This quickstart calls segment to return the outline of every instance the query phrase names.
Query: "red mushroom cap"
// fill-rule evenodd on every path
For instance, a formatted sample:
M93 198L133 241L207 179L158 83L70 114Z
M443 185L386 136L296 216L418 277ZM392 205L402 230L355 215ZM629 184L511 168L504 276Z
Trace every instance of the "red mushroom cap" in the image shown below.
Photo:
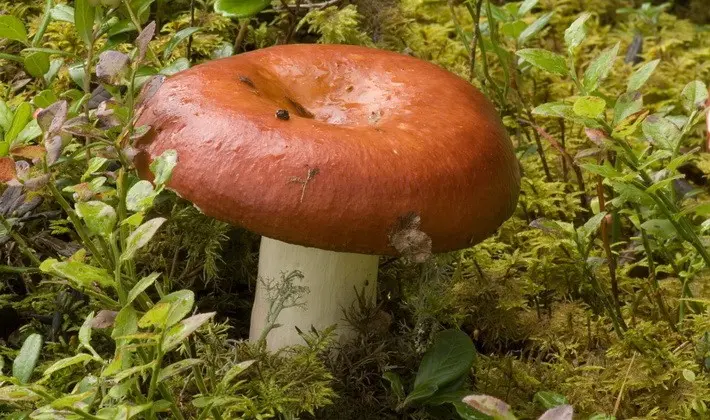
M284 242L330 250L395 256L429 240L433 253L464 248L489 236L514 212L519 190L519 169L511 143L492 104L473 85L431 63L397 53L354 46L334 45L283 45L259 50L202 64L172 76L145 103L137 125L150 125L149 133L140 140L136 166L145 177L149 161L168 149L176 149L179 158L169 186L208 215Z

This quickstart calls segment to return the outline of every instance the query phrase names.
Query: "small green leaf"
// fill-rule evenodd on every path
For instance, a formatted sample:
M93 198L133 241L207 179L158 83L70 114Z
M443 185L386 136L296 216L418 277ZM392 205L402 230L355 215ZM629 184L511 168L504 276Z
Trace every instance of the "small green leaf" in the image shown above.
M9 131L12 124L13 118L13 113L4 100L0 100L0 128L5 132Z
M200 28L196 27L189 27L181 30L175 33L166 46L163 52L163 59L168 60L171 55L173 51L179 43L200 30Z
M539 0L524 0L521 4L517 12L518 17L522 17L532 10L537 4Z
M224 58L232 56L234 53L234 48L232 44L228 42L222 42L212 53L210 58L215 59Z
M24 384L28 383L38 360L41 350L43 341L41 336L35 333L27 337L23 343L18 355L14 360L12 372L14 377Z
M67 367L81 363L85 363L91 360L94 360L92 356L86 353L80 353L71 357L65 358L57 361L44 371L43 376L47 377L53 373Z
M51 402L50 406L53 408L58 410L73 407L75 404L80 402L95 395L96 391L95 390L92 390L81 393L68 394L56 399Z
M42 135L42 131L37 122L38 121L33 119L24 127L16 137L12 143L12 147L28 143L30 141Z
M36 108L45 108L49 106L59 100L55 93L51 90L47 89L42 91L36 96L35 96L32 101Z
M78 337L81 345L92 353L95 359L100 360L102 359L99 355L91 345L90 343L92 330L92 326L94 319L94 312L92 311L87 317L82 325L79 330Z
M152 238L160 227L167 220L164 218L154 218L140 225L127 239L126 248L121 256L121 261L132 259L136 251L146 245Z
M540 105L533 109L533 114L546 117L565 117L573 115L573 108L571 105L561 102L548 102Z
M548 391L539 391L534 395L533 400L541 404L544 409L550 409L558 406L567 404L568 402L567 398L563 395L554 392Z
M95 173L101 170L108 161L108 159L101 157L94 157L90 159L90 160L86 170L81 177L81 182L85 182Z
M641 228L647 232L651 235L659 238L660 239L671 239L676 237L677 233L673 225L669 220L661 219L653 219L645 221L642 225L641 223Z
M399 400L403 400L405 397L405 391L400 376L394 372L388 371L383 374L383 378L387 380L390 384L390 388L392 392L397 398Z
M135 309L130 305L125 305L118 313L114 321L114 326L111 337L117 341L117 347L121 346L123 339L118 337L124 337L135 333L138 329L137 323L138 319Z
M584 74L582 84L588 93L594 92L598 89L600 82L606 79L613 66L620 47L620 43L617 43L615 46L602 52L588 67Z
M526 41L530 39L542 30L549 22L554 12L548 12L540 17L528 26L520 33L518 37L518 42L520 46L524 45Z
M643 108L643 96L637 91L631 91L620 95L616 102L614 109L614 119L613 124L615 126L623 121L630 116L642 110Z
M161 382L171 377L195 366L204 362L200 359L185 359L174 363L161 369L158 377L158 381ZM242 364L240 362L237 366Z
M159 302L151 307L138 321L138 327L143 328L155 327L159 328L163 326L166 321L171 308L169 303L161 303Z
M117 221L117 216L116 212L111 206L99 201L91 201L87 202L78 202L76 205L77 214L82 218L91 232L100 236L107 237L112 233Z
M694 372L688 369L683 369L682 372L684 379L689 382L695 382L696 378L696 376Z
M15 111L10 129L6 132L4 140L8 142L12 142L24 128L27 124L32 118L32 108L30 104L26 102L24 102L19 105Z
M49 71L50 67L49 54L42 52L32 52L24 58L24 66L28 73L32 76L36 78L41 78Z
M232 17L241 18L252 17L267 7L271 4L271 0L216 0L214 6L215 12L227 17Z
M209 321L216 313L214 312L208 313L198 314L186 319L175 325L165 334L165 338L162 345L162 350L166 352L177 346L187 338L190 334Z
M510 38L515 39L519 37L527 27L526 23L521 20L516 20L511 22L504 22L501 26L501 33L505 35Z
M85 45L90 46L93 42L93 29L95 18L95 7L91 5L90 0L75 0L74 9L74 19L75 27L80 39L84 42Z
M0 387L0 401L8 401L12 402L29 401L38 400L39 396L25 387L15 385L6 386ZM27 419L27 414L15 417L13 420L23 420Z
M178 159L177 152L173 148L165 151L150 164L150 169L154 175L154 182L156 186L162 186L168 183L172 174L172 172L177 163Z
M685 110L690 113L691 112L696 111L700 108L704 108L707 100L708 100L708 90L706 85L698 79L687 84L684 88L681 94L682 104Z
M129 189L126 198L126 208L131 211L137 212L141 211L145 211L152 207L153 201L156 195L152 184L146 180L140 180Z
M0 15L0 38L5 38L26 43L28 42L27 32L23 23L20 19L10 14Z
M155 282L160 275L159 273L153 273L144 277L136 283L130 291L127 298L127 305L133 302L138 296Z
M635 71L631 76L628 81L627 86L627 92L631 92L635 91L640 90L643 86L648 80L660 62L660 59L657 59L650 62L646 63Z
M642 124L642 128L644 135L650 139L655 144L663 149L671 151L675 150L678 146L681 139L681 132L677 126L664 117L659 115L651 115L644 120Z
M164 67L160 70L160 74L167 76L170 76L187 69L190 67L190 62L184 57L180 57L168 65Z
M114 280L105 269L91 266L81 262L72 260L61 262L51 258L43 261L39 268L44 272L68 279L73 282L75 287L81 288L85 287L90 288L94 288L96 283L102 286L114 286Z
M591 173L603 176L603 177L612 179L615 178L623 177L623 173L619 172L607 162L605 162L604 165L590 164L580 164L580 167Z
M435 335L432 346L426 351L419 367L412 391L405 400L405 404L426 398L432 395L439 389L467 374L474 360L476 354L473 343L467 334L457 329L452 329L439 332Z
M74 25L75 20L74 13L74 8L65 4L57 4L51 9L50 14L53 20L66 22Z
M571 52L579 46L582 42L586 36L586 31L585 24L587 20L591 17L590 13L585 12L578 17L565 31L564 38L569 52Z
M220 386L224 387L224 388L228 387L232 380L233 380L247 370L251 365L255 363L255 360L248 360L239 363L235 365L227 371L220 382Z
M524 60L536 67L563 76L567 75L569 71L564 57L551 51L535 48L529 48L527 49L522 49L517 51L516 54Z
M603 220L607 213L605 212L600 212L589 219L580 229L582 236L589 237L596 233Z
M119 382L129 377L147 370L152 369L156 362L154 359L153 361L143 365L136 366L126 369L124 369L115 374L113 378L115 381ZM104 376L103 372L101 376Z
M573 111L580 116L595 119L600 117L606 108L606 103L604 99L594 96L585 96L577 99L573 106Z
M78 86L83 89L83 85L85 77L85 71L84 67L82 63L76 63L68 67L68 72L70 77L74 83Z
M154 327L163 329L171 327L180 321L191 311L194 304L194 293L189 290L179 290L163 297L160 301L148 310L138 322L138 327L143 328Z

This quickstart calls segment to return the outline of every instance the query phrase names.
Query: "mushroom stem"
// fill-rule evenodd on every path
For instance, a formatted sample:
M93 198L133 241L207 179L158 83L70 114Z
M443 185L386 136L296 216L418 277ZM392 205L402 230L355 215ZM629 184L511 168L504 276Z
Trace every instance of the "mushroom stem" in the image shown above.
M258 273L259 280L251 316L250 339L257 342L264 330L275 322L279 327L271 330L266 337L267 348L273 351L288 346L304 343L295 327L305 332L310 330L312 326L320 330L336 324L339 339L346 339L353 336L354 332L345 322L343 310L349 308L356 303L359 293L371 301L375 296L379 256L329 251L290 244L262 236L260 251ZM276 289L285 290L274 282L281 281L296 269L304 276L295 286L305 286L310 290L299 299L305 304L301 306L291 306L292 301L284 304L274 295ZM275 307L284 306L275 320L269 318ZM267 284L272 287L268 290Z

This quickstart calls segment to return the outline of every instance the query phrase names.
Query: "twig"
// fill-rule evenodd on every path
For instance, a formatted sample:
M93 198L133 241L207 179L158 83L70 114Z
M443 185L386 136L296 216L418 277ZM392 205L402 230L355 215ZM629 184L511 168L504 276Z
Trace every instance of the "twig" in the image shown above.
M617 266L615 257L611 249L609 225L614 222L610 219L608 221L606 215L601 224L600 233L604 251L606 256L610 278L612 300L620 320L625 329L623 318L621 311L621 306L619 297L620 291L619 293L618 279L616 274ZM599 207L602 212L606 210L604 190L602 176L597 176L597 194L599 202Z
M476 54L477 46L479 38L480 31L474 29L473 34L471 41L470 50L471 57L470 64L470 68L469 81L473 80L475 73ZM480 24L481 11L483 0L478 0L475 9L476 11L474 19L474 28L478 28Z
M300 199L301 204L305 196L306 188L308 184L319 172L319 168L310 168L307 174L307 178L304 180L298 177L292 177L288 182L294 183L298 183L302 184L302 189Z
M335 5L341 2L343 0L329 0L324 2L316 3L312 3L308 2L304 4L298 4L294 5L286 4L282 0L282 7L275 7L275 10L279 11L282 10L287 9L291 12L293 11L297 11L300 9L320 9Z
M234 43L234 52L236 55L239 49L240 49L244 39L246 37L247 31L249 24L249 19L245 19L241 21L241 22L239 30Z
M612 415L614 417L615 417L617 413L620 406L621 401L623 392L627 381L636 356L636 355L635 351L627 369L622 385L615 403L614 409Z

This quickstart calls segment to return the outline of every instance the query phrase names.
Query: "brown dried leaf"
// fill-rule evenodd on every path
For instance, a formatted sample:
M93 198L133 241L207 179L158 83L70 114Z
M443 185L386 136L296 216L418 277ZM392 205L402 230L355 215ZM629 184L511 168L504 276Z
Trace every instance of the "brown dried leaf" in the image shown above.
M50 135L55 135L65 122L67 117L68 107L67 101L61 100L63 101L58 101L38 112L37 119L38 124L42 130Z
M166 76L162 75L157 75L152 77L144 84L142 89L138 97L136 102L138 106L142 105L151 98L152 98L165 81Z
M9 157L2 157L0 160L0 182L6 182L11 180L15 178L16 174L15 169L15 163L13 159Z
M31 191L35 191L40 189L44 187L48 183L49 179L49 174L43 175L26 180L24 183L25 188Z
M395 228L389 236L390 245L393 247L404 257L415 263L422 263L432 256L432 241L429 235L419 230L421 222L420 216L412 212L402 217L400 217Z
M120 121L115 115L114 109L111 107L116 105L114 101L102 101L99 105L96 111L96 115L99 120L101 127L105 129L115 127L120 125Z
M47 164L50 165L54 164L57 161L61 154L63 143L60 135L55 135L45 139L45 148L47 152Z
M15 171L17 179L22 180L26 180L29 175L29 171L31 167L31 165L27 162L23 160L20 160L15 162Z
M605 141L610 140L606 134L603 130L590 128L585 128L585 133L590 140L597 145L600 146L604 145Z
M130 62L128 55L114 50L108 50L101 53L99 56L98 62L96 66L96 76L101 80L107 83L113 84L117 83Z
M91 328L100 329L108 328L113 326L117 313L116 311L106 310L100 310L92 320L90 324Z
M155 34L156 26L155 21L151 21L148 25L146 25L137 37L135 41L135 44L138 49L138 54L137 61L142 61L145 56L149 43L153 38Z
M45 155L46 151L44 147L40 145L31 145L27 146L23 146L11 149L10 154L14 156L20 157L33 160L34 159L40 159Z

